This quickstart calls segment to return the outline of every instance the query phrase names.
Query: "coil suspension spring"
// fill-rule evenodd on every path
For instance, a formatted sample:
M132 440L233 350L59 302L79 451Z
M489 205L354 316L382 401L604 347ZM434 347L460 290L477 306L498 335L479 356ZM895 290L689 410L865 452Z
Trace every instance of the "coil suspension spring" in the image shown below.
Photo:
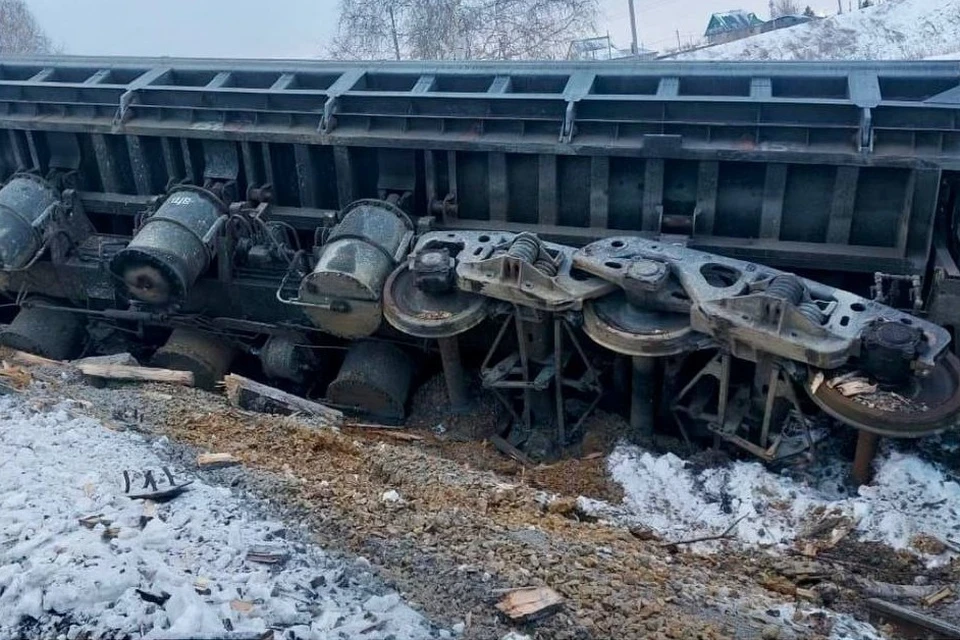
M538 238L532 234L522 233L516 237L506 253L510 256L532 265L537 270L549 277L557 276L559 269Z
M796 276L790 275L782 275L774 278L768 286L766 291L767 295L789 302L795 305L799 305L803 298L805 289L801 281Z
M532 265L536 262L540 255L541 247L539 239L531 234L524 233L519 235L514 239L507 252L508 255L515 258Z

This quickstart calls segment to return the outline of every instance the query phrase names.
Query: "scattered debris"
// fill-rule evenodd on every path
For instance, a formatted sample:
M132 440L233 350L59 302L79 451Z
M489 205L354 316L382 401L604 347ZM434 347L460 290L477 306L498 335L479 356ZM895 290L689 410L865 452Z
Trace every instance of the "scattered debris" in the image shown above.
M835 547L857 527L857 523L853 518L843 515L833 515L824 518L802 533L798 543L799 550L804 556L815 557L820 553Z
M101 538L106 541L112 540L118 538L122 530L118 527L107 527L101 534Z
M882 600L878 598L871 598L866 601L867 606L883 618L895 620L933 633L937 638L960 638L960 626L947 622L909 608Z
M198 577L194 582L194 589L198 595L210 595L212 591L210 587L210 580L205 577Z
M867 379L859 378L837 385L836 388L844 397L850 397L866 393L875 393L878 389L878 385L874 383L870 383Z
M203 469L217 469L236 465L240 463L239 459L231 454L227 453L205 453L197 455L197 466Z
M230 608L235 611L246 614L251 612L255 608L255 604L249 601L237 600L235 599L230 601Z
M385 429L377 425L376 429L373 424L369 426L365 425L349 424L344 428L363 428L366 434L389 438L400 441L411 442L419 442L425 439L423 436L392 429Z
M533 467L537 465L524 453L499 435L494 434L489 437L489 441L502 453L508 456L523 465L529 467Z
M541 619L557 611L564 601L561 595L548 587L528 587L509 591L506 595L496 606L499 611L512 620L519 622L525 622L537 619Z
M667 542L661 543L661 547L674 549L680 545L694 544L695 543L721 540L730 538L736 528L747 516L743 515L735 521L725 530L721 534L715 535L692 538L671 542Z
M386 491L382 494L380 498L381 502L390 503L400 503L402 499L401 495L396 490L392 489Z
M265 630L267 631L248 632L240 632L234 631L215 634L177 634L161 633L149 636L154 640L273 640L275 636L273 630Z
M262 545L249 548L246 557L247 560L261 564L276 565L282 564L288 559L288 555L284 550L269 546Z
M224 378L223 383L229 403L236 407L262 413L305 414L319 419L328 426L340 426L343 422L343 413L319 403L296 396L240 376L231 374Z
M188 386L194 386L194 373L187 371L177 371L166 369L159 369L135 366L90 364L80 364L76 366L84 375L94 378L110 380L155 382Z
M160 501L172 498L181 493L192 483L192 478L179 483L167 467L163 467L160 471L149 469L141 471L123 471L123 493L132 499L148 499ZM142 480L142 487L134 485Z
M948 550L948 545L940 539L932 535L920 533L912 537L910 541L910 546L914 549L921 553L933 556L941 555Z
M17 366L13 366L4 361L0 370L0 376L9 383L8 386L12 386L14 389L19 390L25 389L32 382L32 377L30 373Z
M79 519L79 523L83 526L89 529L94 529L97 525L102 523L106 526L110 525L110 521L104 519L102 514L87 516Z
M143 600L162 607L171 597L169 593L162 591L158 594L149 592L139 588L134 590Z
M854 581L862 593L871 597L883 599L906 600L922 600L938 593L939 588L919 585L910 585L892 584L864 578L856 578Z
M922 598L922 602L926 607L930 607L943 600L953 597L955 594L954 590L949 586L945 586L938 591Z

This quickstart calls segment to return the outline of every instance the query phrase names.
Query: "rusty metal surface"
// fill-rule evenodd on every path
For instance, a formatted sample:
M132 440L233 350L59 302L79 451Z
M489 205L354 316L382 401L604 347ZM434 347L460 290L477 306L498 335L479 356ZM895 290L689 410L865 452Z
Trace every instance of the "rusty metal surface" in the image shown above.
M934 434L957 426L957 417L960 412L960 358L949 352L940 359L936 367L924 377L914 376L907 383L891 388L877 387L874 391L845 396L839 387L831 386L829 377L813 389L809 383L805 387L815 403L829 415L852 427L886 437L903 438L916 438ZM811 383L816 377L816 372L811 371Z
M574 260L578 268L620 284L626 294L627 303L664 311L687 311L690 315L691 327L742 358L755 361L762 352L827 369L839 367L859 354L861 336L870 324L881 319L921 328L926 339L914 363L915 370L932 369L952 339L942 327L853 294L809 280L796 279L799 298L791 301L777 291L787 273L764 266L634 237L621 237L594 243L577 252ZM669 267L671 278L661 279L661 272L646 269L653 262Z

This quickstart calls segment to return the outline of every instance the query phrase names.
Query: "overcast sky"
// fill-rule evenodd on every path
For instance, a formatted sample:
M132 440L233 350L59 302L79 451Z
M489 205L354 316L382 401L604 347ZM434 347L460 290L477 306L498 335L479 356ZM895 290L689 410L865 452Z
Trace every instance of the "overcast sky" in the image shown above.
M250 57L321 57L336 28L338 0L27 0L42 24L66 53L79 54ZM636 0L640 38L646 48L663 49L676 45L677 30L684 41L701 36L711 13L737 7L755 11L762 19L768 15L768 0ZM609 32L618 46L628 48L630 35L627 0L600 0L603 12L598 31L601 35ZM806 0L817 11L836 11L836 0ZM842 0L845 7L850 0Z

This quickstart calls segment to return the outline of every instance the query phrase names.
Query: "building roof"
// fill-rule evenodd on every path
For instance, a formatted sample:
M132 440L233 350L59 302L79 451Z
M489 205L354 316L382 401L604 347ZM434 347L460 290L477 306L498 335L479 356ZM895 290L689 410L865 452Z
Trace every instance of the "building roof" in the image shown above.
M738 9L725 12L712 14L705 35L707 36L750 28L764 23L757 17L755 13Z

